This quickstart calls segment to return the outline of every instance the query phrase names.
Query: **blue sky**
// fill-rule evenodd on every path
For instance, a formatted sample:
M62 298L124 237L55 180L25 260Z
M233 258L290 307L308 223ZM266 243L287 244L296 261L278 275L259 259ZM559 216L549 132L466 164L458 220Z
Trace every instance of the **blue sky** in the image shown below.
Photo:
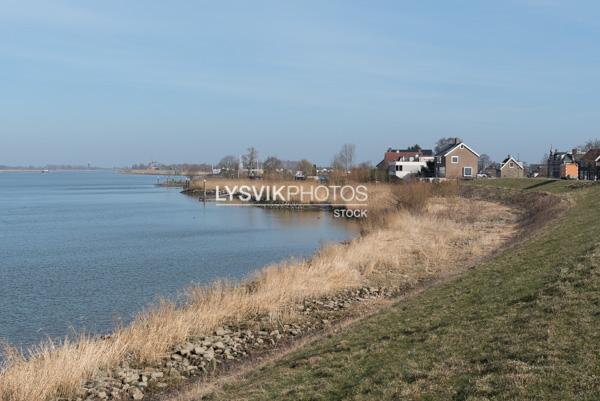
M0 164L87 163L111 167L154 159L165 162L216 162L225 154L241 154L249 145L258 148L261 157L275 155L284 159L308 158L320 164L327 163L344 142L356 143L357 159L377 162L387 146L402 147L415 143L429 148L440 136L460 136L479 151L500 160L509 152L536 163L550 146L568 149L600 134L600 3L539 0L505 1L221 1L8 1L4 1L0 10Z

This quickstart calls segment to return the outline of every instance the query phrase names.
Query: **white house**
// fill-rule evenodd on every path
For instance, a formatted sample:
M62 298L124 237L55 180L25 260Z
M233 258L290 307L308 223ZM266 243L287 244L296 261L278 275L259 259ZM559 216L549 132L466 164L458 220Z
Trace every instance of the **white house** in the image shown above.
M415 160L410 160L408 161L400 160L389 163L388 172L389 176L394 176L400 179L403 179L413 175L419 174L423 169L427 167L427 161L420 159Z
M427 153L423 154L423 153L412 155L403 155L395 160L388 162L388 172L389 176L394 176L400 179L403 179L413 175L419 174L422 170L426 168L428 162L432 162L434 158L431 151L426 151Z

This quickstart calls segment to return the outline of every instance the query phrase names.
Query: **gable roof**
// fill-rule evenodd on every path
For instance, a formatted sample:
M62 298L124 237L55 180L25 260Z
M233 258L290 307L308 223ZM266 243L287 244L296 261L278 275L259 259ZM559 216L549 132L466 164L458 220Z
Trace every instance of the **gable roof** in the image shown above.
M508 162L512 160L516 165L522 169L524 169L524 167L522 163L513 158L513 157L509 155L507 158L502 161L500 169L504 168L504 167Z
M460 143L456 143L450 144L445 147L439 151L436 155L437 156L446 156L462 145L463 146L478 157L480 157L480 155L475 151L463 142L458 142Z
M589 149L581 159L581 161L588 162L597 161L600 157L600 149Z

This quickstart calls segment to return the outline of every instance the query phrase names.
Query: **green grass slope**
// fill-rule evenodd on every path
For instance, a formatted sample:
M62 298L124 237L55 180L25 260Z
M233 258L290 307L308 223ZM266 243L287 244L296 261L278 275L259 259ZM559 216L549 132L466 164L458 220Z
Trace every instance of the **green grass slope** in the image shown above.
M499 178L495 179L481 179L468 182L466 184L481 187L490 187L514 189L529 191L542 191L554 193L561 193L592 186L594 186L596 183L589 181L560 180L544 178L522 178L518 179L510 178Z
M599 400L600 393L600 187L593 186L573 192L577 204L541 235L485 263L457 279L433 287L380 313L352 325L342 333L302 349L273 364L257 370L203 399L293 400ZM563 192L569 189L565 182L555 181L556 191Z

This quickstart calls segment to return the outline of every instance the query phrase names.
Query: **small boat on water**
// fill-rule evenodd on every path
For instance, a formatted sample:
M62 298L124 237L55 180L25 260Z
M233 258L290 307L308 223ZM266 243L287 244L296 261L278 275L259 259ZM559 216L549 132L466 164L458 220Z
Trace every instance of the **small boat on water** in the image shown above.
M49 170L48 169L45 169L41 170L41 173L49 173Z

